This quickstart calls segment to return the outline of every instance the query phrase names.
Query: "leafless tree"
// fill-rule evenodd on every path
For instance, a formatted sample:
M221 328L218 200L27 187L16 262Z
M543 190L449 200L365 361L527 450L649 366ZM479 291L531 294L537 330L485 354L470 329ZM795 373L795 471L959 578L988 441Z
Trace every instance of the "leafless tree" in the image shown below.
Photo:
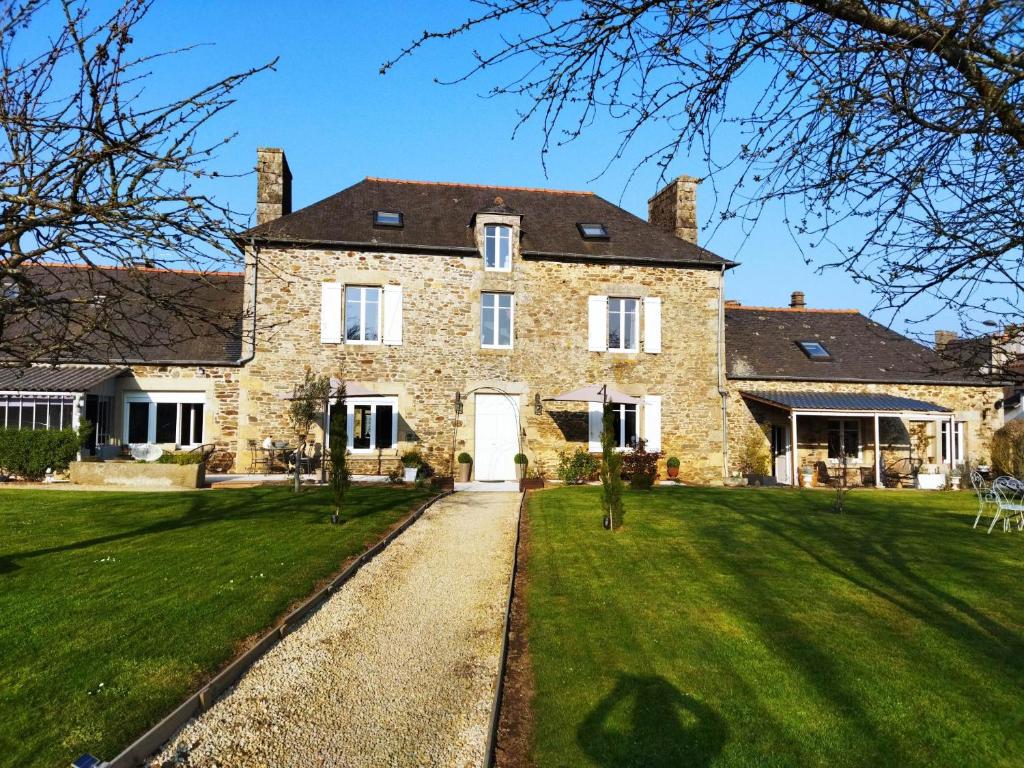
M536 118L543 124L544 151L581 135L602 112L622 122L623 138L613 161L630 145L640 143L644 163L657 163L664 176L680 154L706 162L711 181L728 165L740 183L724 193L720 220L758 220L768 203L781 202L785 223L805 253L825 251L813 259L820 269L839 268L874 287L882 307L898 310L924 294L958 311L966 331L993 314L1011 323L1021 319L1024 164L1024 118L1021 101L1024 60L1023 3L997 0L701 0L479 0L476 15L449 28L427 32L381 69L383 73L428 43L468 35L494 41L492 49L478 50L461 80L484 72L500 81L489 94L526 97L519 125ZM712 143L725 130L741 139L723 162L713 160ZM649 144L650 135L670 138Z
M157 357L190 335L238 335L239 308L218 305L218 292L225 282L216 272L240 263L228 236L241 230L244 219L209 195L217 172L210 167L216 152L233 137L216 131L211 121L234 102L238 88L255 74L273 66L274 62L223 78L198 90L166 101L152 97L151 76L156 66L175 64L189 49L136 54L133 37L153 0L125 0L108 15L92 14L83 0L8 0L0 6L0 358L22 362ZM168 281L165 270L193 271Z

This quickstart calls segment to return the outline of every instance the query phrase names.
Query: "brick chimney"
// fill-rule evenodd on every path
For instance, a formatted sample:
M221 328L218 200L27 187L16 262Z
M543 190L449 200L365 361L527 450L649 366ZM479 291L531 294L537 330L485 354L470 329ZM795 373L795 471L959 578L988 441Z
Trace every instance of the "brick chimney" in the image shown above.
M936 351L941 352L949 342L954 341L959 338L959 334L953 331L937 330L934 334L934 346Z
M701 180L690 176L678 176L648 201L649 223L664 231L672 234L679 238L697 244L697 186Z
M803 309L806 307L805 296L804 292L800 291L794 291L791 295L790 308L795 309Z
M257 151L257 226L291 213L291 195L292 177L284 151L278 148L260 147Z

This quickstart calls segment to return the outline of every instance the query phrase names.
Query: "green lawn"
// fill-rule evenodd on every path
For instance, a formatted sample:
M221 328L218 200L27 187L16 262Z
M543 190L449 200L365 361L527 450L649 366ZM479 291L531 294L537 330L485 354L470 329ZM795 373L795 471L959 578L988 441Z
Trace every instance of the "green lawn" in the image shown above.
M358 487L351 489L344 525L329 524L330 498L326 490L307 491L298 497L282 487L193 493L103 493L3 490L0 499L0 766L63 766L86 750L108 759L173 708L236 653L240 641L268 629L284 611L429 496L427 491L386 487Z
M859 491L850 493L846 515L831 513L832 493L773 489L663 489L626 493L626 527L613 535L600 527L599 488L572 488L539 492L530 498L530 554L526 565L528 637L536 677L534 757L539 766L1024 766L1024 534L971 530L977 505L969 494Z

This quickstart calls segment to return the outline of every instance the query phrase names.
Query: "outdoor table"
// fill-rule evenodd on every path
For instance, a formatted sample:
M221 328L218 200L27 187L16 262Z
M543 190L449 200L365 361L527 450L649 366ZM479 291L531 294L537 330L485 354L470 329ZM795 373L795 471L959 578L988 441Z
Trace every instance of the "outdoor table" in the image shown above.
M287 458L290 453L294 452L295 448L289 445L278 447L260 447L260 451L267 454L266 474L271 474L275 468L280 468L284 471L288 471L288 462Z

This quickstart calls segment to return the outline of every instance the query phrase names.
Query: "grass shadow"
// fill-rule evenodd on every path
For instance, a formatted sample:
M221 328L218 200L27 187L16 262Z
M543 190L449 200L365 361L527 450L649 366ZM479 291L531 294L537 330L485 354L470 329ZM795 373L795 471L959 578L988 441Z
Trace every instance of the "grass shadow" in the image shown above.
M597 765L618 768L625 766L642 766L646 768L693 767L708 766L721 751L727 739L727 730L724 720L702 702L681 692L665 678L658 675L621 674L615 686L582 721L577 730L577 741L582 749ZM615 725L617 709L629 707L629 727L624 730Z

